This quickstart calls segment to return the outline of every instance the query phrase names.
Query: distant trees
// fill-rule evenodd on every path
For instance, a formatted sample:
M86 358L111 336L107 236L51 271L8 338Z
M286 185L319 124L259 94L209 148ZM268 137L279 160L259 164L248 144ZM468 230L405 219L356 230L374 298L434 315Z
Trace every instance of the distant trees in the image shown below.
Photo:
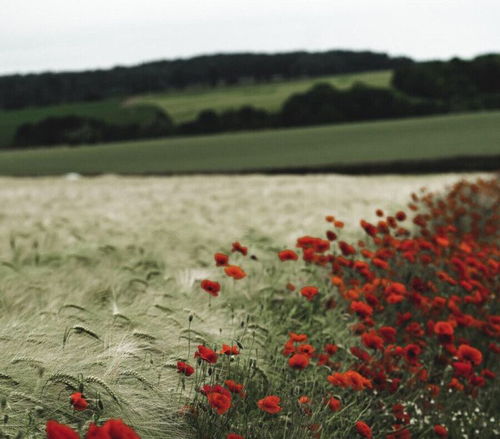
M392 82L393 86L408 95L443 101L453 110L460 110L488 108L497 108L500 101L500 55L481 55L470 61L466 61L456 58L449 61L438 61L408 64L395 69Z
M224 54L201 56L191 58L152 62L130 67L117 67L113 69L77 72L48 73L4 76L0 77L0 108L9 109L17 109L32 106L41 106L69 102L100 100L109 97L130 95L182 88L195 85L212 86L219 84L232 84L244 81L264 82L277 78L288 79L307 76L312 77L333 74L398 68L412 62L406 58L394 58L382 53L345 51L335 50L324 52L296 52L272 54L256 54L252 53Z
M22 125L17 129L12 146L18 148L35 146L56 145L65 144L69 145L92 144L103 142L159 137L171 135L174 131L174 126L169 116L158 110L152 119L146 123L118 124L112 124L98 119L72 115L57 117L50 117L34 123L27 123Z

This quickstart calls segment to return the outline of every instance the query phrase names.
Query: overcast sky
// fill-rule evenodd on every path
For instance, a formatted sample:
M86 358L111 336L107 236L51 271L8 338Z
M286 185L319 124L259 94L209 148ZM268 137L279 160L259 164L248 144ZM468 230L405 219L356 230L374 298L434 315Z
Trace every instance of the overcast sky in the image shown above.
M126 65L152 60L191 56L198 54L245 51L268 52L297 50L364 49L387 52L394 55L406 55L419 59L449 58L453 56L468 57L487 52L500 52L500 0L224 0L0 0L0 74L19 72L71 70Z

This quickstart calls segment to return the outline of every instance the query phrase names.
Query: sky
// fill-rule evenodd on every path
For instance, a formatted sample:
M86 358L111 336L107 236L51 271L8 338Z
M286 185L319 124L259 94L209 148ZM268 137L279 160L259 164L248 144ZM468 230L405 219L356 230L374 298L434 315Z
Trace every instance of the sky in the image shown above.
M386 52L392 55L406 55L418 60L450 58L454 56L469 58L482 53L500 52L500 0L224 0L0 0L0 74L104 68L120 65L131 65L152 60L188 57L201 54L241 52L271 52L300 50L317 51L335 49L370 50Z

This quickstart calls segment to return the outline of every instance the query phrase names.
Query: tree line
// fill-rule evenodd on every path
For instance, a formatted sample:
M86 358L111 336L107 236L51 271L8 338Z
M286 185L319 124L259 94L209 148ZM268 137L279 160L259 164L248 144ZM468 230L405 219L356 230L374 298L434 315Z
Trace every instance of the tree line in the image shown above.
M346 90L340 90L327 83L318 83L305 92L291 95L277 112L270 112L250 106L227 110L219 113L211 109L201 110L194 120L175 125L168 115L157 109L153 120L140 124L116 125L95 119L75 116L49 118L38 122L21 125L16 132L13 147L21 147L43 145L94 143L145 138L185 135L195 135L247 130L314 125L321 124L410 117L464 111L500 109L500 55L486 55L467 62L454 59L448 62L433 62L417 63L396 69L393 79L393 88L377 88L358 83Z
M111 69L76 72L63 72L0 76L0 109L17 109L33 106L43 106L63 103L100 100L111 97L120 97L197 86L213 86L223 84L234 84L247 81L264 82L276 79L289 79L301 77L315 77L334 74L392 69L412 63L409 58L399 57L391 57L387 54L367 51L353 51L334 50L323 52L297 52L270 54L243 53L206 55L189 58L151 62L129 67L116 67Z

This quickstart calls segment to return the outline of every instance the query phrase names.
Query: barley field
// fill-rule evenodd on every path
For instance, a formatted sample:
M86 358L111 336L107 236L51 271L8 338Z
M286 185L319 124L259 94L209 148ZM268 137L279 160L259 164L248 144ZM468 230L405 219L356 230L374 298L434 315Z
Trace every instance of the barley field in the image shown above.
M425 185L432 190L439 190L463 177L475 178L479 175L353 177L330 175L302 176L206 176L151 178L104 176L95 178L61 177L30 179L0 178L0 307L0 414L5 418L0 428L0 437L44 438L45 420L52 419L78 426L84 431L92 418L72 410L68 402L68 392L84 387L86 395L105 416L122 418L145 438L178 438L201 437L179 412L193 390L192 384L179 381L175 368L176 361L193 357L194 345L232 339L246 310L232 310L223 296L213 300L199 288L199 280L214 275L213 256L214 251L229 251L232 242L240 240L250 247L257 260L247 270L257 275L238 290L227 280L224 284L243 296L258 298L260 288L258 259L265 258L264 249L293 248L296 237L306 234L323 233L325 215L332 214L346 223L346 236L355 239L359 234L357 225L360 218L374 219L374 206L393 211L405 207L410 193Z

